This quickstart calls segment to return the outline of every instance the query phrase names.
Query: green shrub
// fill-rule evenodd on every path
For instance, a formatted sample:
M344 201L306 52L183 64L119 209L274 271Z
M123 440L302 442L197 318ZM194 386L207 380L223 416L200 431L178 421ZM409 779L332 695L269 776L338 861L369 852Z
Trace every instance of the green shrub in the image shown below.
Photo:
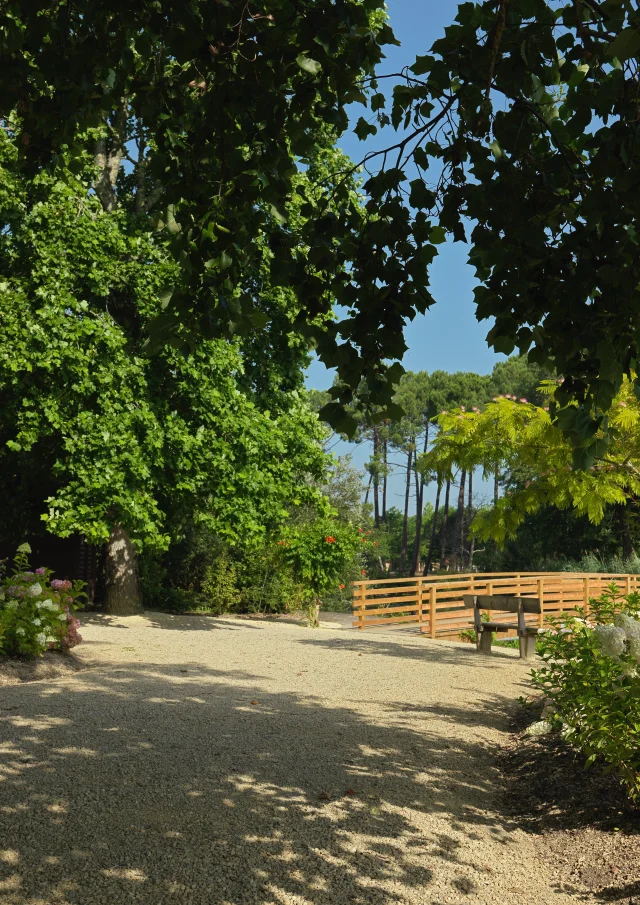
M266 544L260 549L244 556L238 567L238 584L241 592L243 609L248 612L273 614L298 611L304 604L304 590L296 580L287 564L282 562L279 546L275 543Z
M248 548L230 548L203 526L191 526L181 541L173 544L164 554L143 553L140 560L140 575L145 605L178 613L195 610L215 614L235 612L274 613L293 612L321 601L324 608L349 610L352 603L352 582L361 577L363 551L374 544L365 532L331 518L305 515L281 529L276 537L266 537L261 546Z
M330 518L319 518L312 522L293 526L283 531L282 537L277 543L280 548L280 559L303 589L308 602L319 600L326 593L332 592L342 583L341 579L363 544L367 543L366 538L352 524L341 524Z
M242 601L242 596L237 586L237 573L235 564L230 560L228 553L224 551L219 557L215 564L211 564L206 567L204 579L202 583L202 602L199 609L213 614L218 615L238 610Z
M640 596L634 593L625 597L618 595L616 585L611 585L608 591L596 600L590 600L590 614L587 619L582 611L578 617L548 617L552 630L541 636L538 649L544 665L532 673L533 684L551 700L554 710L553 720L559 725L572 745L586 755L586 765L598 761L617 773L633 800L640 801L640 621Z

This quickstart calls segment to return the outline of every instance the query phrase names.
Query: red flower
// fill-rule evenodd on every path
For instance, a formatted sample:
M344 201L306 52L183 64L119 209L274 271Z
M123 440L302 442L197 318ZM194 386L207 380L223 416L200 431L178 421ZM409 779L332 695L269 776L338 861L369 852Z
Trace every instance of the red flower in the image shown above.
M366 575L366 570L362 570L361 573L362 575Z
M340 584L339 586L339 590L340 588L341 590L345 588L345 585L344 584Z
M376 540L376 542L374 542L374 546L377 547L379 546L379 544Z
M331 536L327 536L326 538L325 536L325 542L328 543L335 543L335 537Z
M358 528L358 533L362 533L363 532L363 528L359 527L361 528Z

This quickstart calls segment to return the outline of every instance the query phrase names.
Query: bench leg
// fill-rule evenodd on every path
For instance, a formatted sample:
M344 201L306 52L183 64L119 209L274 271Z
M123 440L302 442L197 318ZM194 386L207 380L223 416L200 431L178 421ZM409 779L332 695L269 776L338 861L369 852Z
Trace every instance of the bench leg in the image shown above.
M536 635L532 633L527 633L519 636L519 643L520 659L531 659L535 656L536 648Z
M489 631L483 631L478 633L478 643L477 648L480 653L487 655L491 655L492 641L492 633Z

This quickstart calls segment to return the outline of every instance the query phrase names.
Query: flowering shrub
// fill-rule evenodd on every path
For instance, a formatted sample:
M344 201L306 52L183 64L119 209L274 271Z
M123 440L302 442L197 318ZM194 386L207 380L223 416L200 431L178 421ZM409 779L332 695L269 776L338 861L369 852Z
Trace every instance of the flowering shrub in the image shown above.
M361 541L357 530L351 524L341 524L334 520L321 518L314 522L290 528L279 544L279 555L282 562L290 571L294 579L301 587L304 598L304 604L309 607L310 621L315 624L311 608L321 605L321 599L325 593L335 592L339 586L359 550Z
M31 571L29 567L28 555L31 551L27 543L18 548L12 575L3 577L0 583L0 653L12 656L36 657L53 648L68 651L82 640L78 630L79 622L73 614L78 598L82 596L83 583L51 578L51 570L41 568Z
M633 800L640 801L640 595L619 596L615 585L611 585L606 593L596 600L591 600L589 617L581 610L578 617L561 616L550 620L552 630L541 637L537 647L545 665L532 673L533 683L551 700L554 711L553 720L561 726L568 741L587 755L587 766L599 759L610 770L615 770Z

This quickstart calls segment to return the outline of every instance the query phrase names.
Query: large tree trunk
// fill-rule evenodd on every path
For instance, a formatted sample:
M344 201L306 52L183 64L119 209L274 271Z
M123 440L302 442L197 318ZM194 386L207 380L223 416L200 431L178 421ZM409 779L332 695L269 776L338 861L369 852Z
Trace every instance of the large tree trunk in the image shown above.
M407 462L406 479L405 498L402 535L401 542L401 569L403 569L406 563L407 546L408 538L408 515L411 484L411 468L413 451L411 447L407 454Z
M466 471L462 469L460 477L459 491L454 536L454 542L456 569L460 572L464 566L464 522L465 500Z
M95 192L100 201L105 212L110 212L116 209L118 201L115 188L122 160L126 150L126 129L128 117L128 98L121 98L114 115L106 124L107 134L96 141L94 148L94 162L98 170L98 176L94 186Z
M440 568L440 570L444 570L445 555L446 551L447 529L451 481L449 477L446 483L446 487L443 522L441 532Z
M416 513L416 528L414 542L411 575L415 576L419 570L422 535L422 526L424 503L424 494L425 484L424 475L421 473ZM425 435L423 449L423 455L428 451L429 428L429 422L427 421L425 429Z
M425 566L424 575L428 574L431 569L433 559L433 555L435 547L435 542L437 530L437 522L439 510L442 483L438 475L437 492L433 520L430 543L427 560Z
M104 608L107 613L113 615L135 615L143 612L142 600L139 580L137 556L136 551L125 529L117 524L112 530L106 549L105 570L105 589Z
M497 466L494 475L494 506L497 505L499 497L499 470Z

